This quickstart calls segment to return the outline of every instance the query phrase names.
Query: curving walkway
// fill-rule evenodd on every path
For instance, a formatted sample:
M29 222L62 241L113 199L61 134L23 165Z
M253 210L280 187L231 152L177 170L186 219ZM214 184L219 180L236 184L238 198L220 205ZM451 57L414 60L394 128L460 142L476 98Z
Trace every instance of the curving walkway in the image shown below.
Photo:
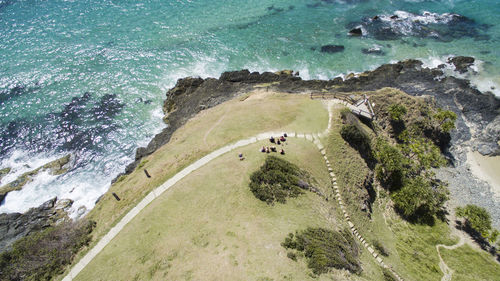
M185 168L151 192L145 197L131 210L105 235L101 239L70 271L64 278L63 281L72 281L104 248L137 214L156 198L180 180L192 172L218 157L235 149L264 140L268 140L269 136L281 135L283 133L274 131L262 133L256 136L245 139L218 149L201 158ZM331 100L327 102L327 107L329 114L329 120L327 129L323 132L316 134L304 134L292 132L288 133L288 137L303 138L312 142L315 144L323 156L332 181L332 186L335 192L337 200L344 215L345 219L353 234L383 268L387 268L396 276L398 280L403 280L391 268L386 265L373 248L358 232L351 220L343 204L341 196L336 180L335 176L326 155L326 151L320 141L320 138L327 136L331 128L332 116L332 110L331 108L334 103L340 103L345 105L345 102L338 100Z
M442 258L439 250L441 247L449 250L453 250L465 244L465 240L462 236L458 236L461 238L457 244L449 246L448 245L440 244L436 245L436 249L440 260L439 265L440 268L443 273L443 278L442 276L441 281L450 281L453 273L453 270L449 268Z

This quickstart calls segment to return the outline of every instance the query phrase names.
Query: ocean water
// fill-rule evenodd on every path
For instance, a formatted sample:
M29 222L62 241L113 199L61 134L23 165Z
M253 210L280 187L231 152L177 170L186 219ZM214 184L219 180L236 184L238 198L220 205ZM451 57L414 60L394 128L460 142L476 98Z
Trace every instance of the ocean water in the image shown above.
M133 158L136 147L144 145L163 128L161 106L167 90L174 85L178 78L186 76L217 77L224 71L246 68L254 71L297 70L304 79L328 79L341 75L373 69L381 64L409 58L418 58L433 66L442 63L450 55L475 56L478 60L477 73L469 77L482 90L489 90L500 96L500 3L496 0L391 1L387 0L260 0L209 1L205 0L136 1L122 0L0 0L0 168L11 167L13 171L0 182L4 185L24 172L69 153L75 155L74 167L69 173L56 177L43 172L22 190L9 193L0 208L0 212L22 212L55 196L75 200L73 210L83 206L91 210L96 199L108 189L110 182ZM332 53L321 52L321 45L344 45L344 52ZM363 37L350 37L347 31L358 26L365 32Z

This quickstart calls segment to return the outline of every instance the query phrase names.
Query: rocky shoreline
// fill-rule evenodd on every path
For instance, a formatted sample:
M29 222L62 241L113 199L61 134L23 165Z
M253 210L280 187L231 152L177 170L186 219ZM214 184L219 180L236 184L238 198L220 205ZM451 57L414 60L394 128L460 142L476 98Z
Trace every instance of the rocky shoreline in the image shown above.
M168 126L153 138L148 145L137 149L134 162L130 163L122 174L118 175L112 182L116 181L122 175L131 173L145 156L152 154L160 147L169 141L174 132L200 111L213 107L257 86L288 93L329 91L338 92L371 91L386 87L396 88L414 96L426 96L433 99L439 107L452 111L457 114L456 130L452 131L449 146L443 148L453 165L437 171L439 177L449 182L452 195L452 203L461 205L472 203L485 207L491 212L494 226L500 227L500 212L499 203L495 202L487 183L474 177L466 164L467 152L471 150L479 151L482 155L500 155L500 148L498 144L500 136L500 100L491 93L482 93L473 87L468 80L444 75L443 66L436 68L424 68L422 62L417 60L407 60L396 63L383 65L372 71L347 75L345 80L339 77L329 80L302 80L294 71L267 72L261 73L244 70L223 73L218 79L212 78L205 79L189 77L178 80L176 86L167 92L163 108L165 114L164 121ZM42 212L55 214L52 209L56 206L54 201L49 208L43 205L24 214L2 214L3 222L0 226L7 231L21 222L28 227L19 238L37 228L40 221L34 216L27 216L28 213ZM475 59L466 57L456 57L449 60L449 64L454 66L457 72L467 72ZM0 249L13 241L11 236L0 240Z

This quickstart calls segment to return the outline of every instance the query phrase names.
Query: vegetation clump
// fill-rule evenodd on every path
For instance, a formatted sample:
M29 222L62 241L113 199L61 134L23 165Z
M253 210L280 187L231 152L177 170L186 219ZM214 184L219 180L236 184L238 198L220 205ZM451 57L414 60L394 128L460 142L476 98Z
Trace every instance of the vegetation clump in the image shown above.
M286 197L296 197L303 193L303 189L309 188L310 176L295 165L283 159L273 156L268 156L261 168L250 175L250 189L257 198L269 204L273 204L275 202L286 203Z
M438 121L438 127L440 127L444 132L448 133L453 129L455 128L455 122L457 118L457 115L453 112L449 110L446 110L438 109L438 112L434 115L434 119Z
M457 217L465 219L465 225L469 228L480 234L483 239L488 239L490 243L494 243L497 239L500 234L498 230L492 228L492 223L490 215L486 209L472 204L469 204L464 207L457 207L455 210Z
M378 180L389 190L396 209L407 219L432 222L434 216L442 216L444 208L444 204L448 198L449 191L447 190L446 183L436 179L435 174L432 169L446 165L447 161L442 155L440 149L431 138L427 137L425 123L439 124L430 126L440 126L442 131L448 132L453 128L456 117L453 112L440 110L433 116L423 113L427 118L423 118L424 121L406 124L405 116L408 112L403 105L393 104L387 108L390 118L393 122L397 121L399 125L395 139L396 143L394 144L382 137L378 138L374 147L374 153L377 163L375 170Z
M50 280L54 277L62 273L64 266L70 263L74 256L80 248L88 244L91 238L90 235L96 223L92 221L83 221L79 222L64 222L57 226L51 227L20 239L13 244L12 250L4 252L0 256L0 280Z
M406 115L407 111L407 109L404 105L398 104L393 104L389 106L388 112L391 120L396 121L402 121L403 116Z
M382 244L379 240L374 240L372 243L372 244L377 251L382 255L388 257L390 253L389 252Z
M346 269L353 273L359 274L362 270L359 260L359 247L350 233L346 230L339 232L322 228L309 228L300 232L296 232L296 234L290 233L282 244L282 246L288 249L294 249L300 252L304 252L304 256L308 259L308 267L312 269L313 273L317 274L326 273L332 268L341 269Z

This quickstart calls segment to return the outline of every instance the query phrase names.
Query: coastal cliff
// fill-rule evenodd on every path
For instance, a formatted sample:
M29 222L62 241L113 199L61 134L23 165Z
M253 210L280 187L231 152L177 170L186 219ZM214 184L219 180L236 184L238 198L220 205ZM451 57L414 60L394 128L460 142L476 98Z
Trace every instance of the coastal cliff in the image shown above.
M469 141L474 140L470 145L484 155L500 155L500 148L498 144L500 133L500 100L491 93L482 93L473 87L468 80L445 75L440 68L424 68L422 62L417 60L407 60L392 64L385 64L372 71L367 71L357 75L349 74L345 80L339 77L329 80L304 80L297 76L291 71L283 71L276 73L265 72L261 73L244 70L223 73L219 79L211 78L204 79L191 77L179 79L174 87L167 92L163 108L167 128L155 136L147 146L138 148L136 152L135 161L126 167L125 174L131 173L143 157L149 155L161 146L169 141L172 133L198 112L222 103L255 86L260 85L267 88L290 93L309 91L352 92L357 91L372 91L385 87L390 87L399 89L413 96L431 96L436 100L437 106L453 111L458 115L457 128L451 135L451 146L464 144ZM458 71L465 72L470 64L464 64L460 61L474 59L463 57L457 57L452 62ZM463 160L463 155L459 153L455 157L458 161Z

